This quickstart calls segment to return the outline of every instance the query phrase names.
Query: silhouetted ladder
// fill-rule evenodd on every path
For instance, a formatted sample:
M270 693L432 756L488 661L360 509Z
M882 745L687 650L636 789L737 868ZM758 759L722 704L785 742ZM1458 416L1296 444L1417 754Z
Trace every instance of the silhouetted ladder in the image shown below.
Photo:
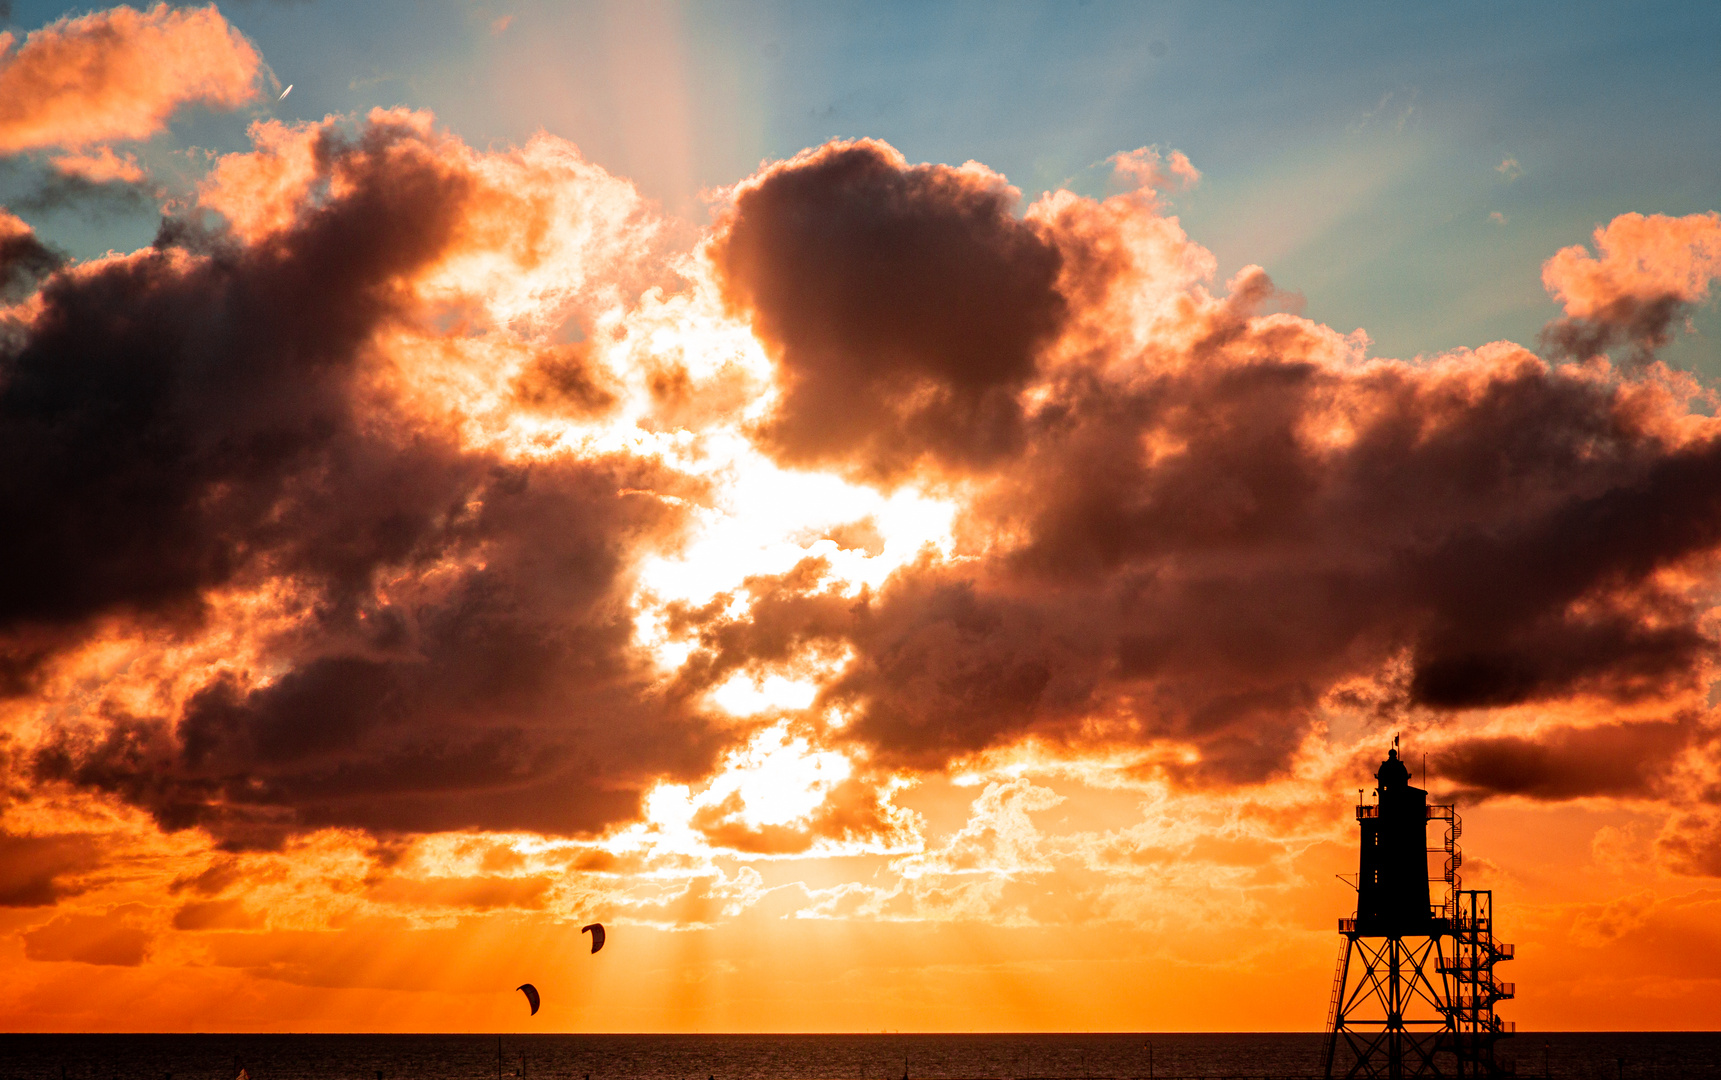
M1428 819L1432 821L1445 821L1445 825L1442 848L1428 848L1430 853L1443 855L1442 876L1437 879L1446 885L1446 894L1442 906L1442 916L1449 920L1456 918L1455 906L1457 893L1461 886L1461 869L1463 858L1458 842L1462 832L1462 823L1454 805L1430 805L1427 809Z
M1348 937L1341 945L1335 968L1335 974L1326 1026L1328 1035L1323 1070L1324 1075L1331 1076L1333 1057L1336 1047L1336 1033L1343 997L1351 949Z

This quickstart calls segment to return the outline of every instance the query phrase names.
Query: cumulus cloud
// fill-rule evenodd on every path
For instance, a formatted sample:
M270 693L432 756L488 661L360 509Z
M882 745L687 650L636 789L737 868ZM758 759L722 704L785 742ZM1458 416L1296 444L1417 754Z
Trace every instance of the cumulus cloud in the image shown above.
M101 845L97 838L88 834L18 835L0 831L0 907L27 907L49 905L80 892L75 879L99 867L101 858Z
M4 209L0 209L0 302L16 300L34 289L36 283L61 263L61 258L40 241L28 224Z
M712 252L729 303L751 315L755 329L778 358L782 399L761 432L771 451L790 464L849 466L867 475L891 477L925 458L950 467L986 463L1021 448L1020 391L1035 372L1038 350L1059 330L1066 304L1055 288L1060 255L1035 226L1011 216L1018 193L983 166L911 166L885 143L833 143L769 168L740 185Z
M1543 331L1543 342L1559 355L1585 357L1627 344L1635 361L1645 362L1670 340L1672 326L1694 305L1708 299L1710 282L1721 273L1721 214L1712 212L1676 218L1660 215L1624 214L1594 231L1595 255L1578 244L1560 250L1543 265L1543 281L1550 294L1565 308L1566 316L1549 324Z
M50 279L0 362L0 449L13 464L0 488L26 527L8 531L0 558L33 571L0 585L0 655L8 694L51 699L59 673L84 644L104 639L239 643L237 653L159 672L142 700L110 701L96 723L53 727L30 757L35 780L109 792L148 810L168 830L201 825L233 845L276 844L292 832L332 824L395 831L514 826L552 832L588 831L637 813L639 794L660 776L704 768L722 739L693 708L652 691L649 660L632 643L630 576L640 554L675 544L683 523L680 496L697 496L699 485L650 458L615 451L523 461L465 438L452 414L432 412L383 339L406 351L441 340L433 322L449 305L508 304L508 296L462 297L452 282L467 261L522 260L522 278L548 261L546 246L511 252L490 243L495 186L478 156L460 153L420 115L380 113L353 132L311 125L297 135L318 147L316 179L333 193L286 215L245 218L250 235L205 230L192 219L167 221L154 248L80 265ZM593 232L614 185L596 184L582 229ZM527 355L533 348L498 328L496 347ZM580 187L570 168L562 194Z
M52 159L52 164L62 175L79 178L94 184L111 183L140 184L147 176L133 154L117 154L110 146L100 146L89 152L62 155Z
M1277 290L1258 268L1242 273L1219 295L1188 276L1202 261L1149 203L1120 196L1099 204L1060 194L1030 208L1024 221L971 213L976 187L949 170L940 181L869 144L839 144L771 168L743 194L714 247L716 267L780 359L785 397L764 444L781 453L786 423L817 434L820 456L870 476L923 458L943 480L958 472L973 486L955 528L973 547L959 560L923 559L857 599L810 567L751 586L747 613L717 612L704 640L710 671L722 673L808 642L853 654L822 697L855 713L844 734L891 760L927 767L1029 735L1058 741L1177 740L1195 744L1215 776L1256 779L1285 766L1332 690L1345 680L1404 668L1395 707L1431 713L1570 700L1674 700L1698 690L1714 653L1700 584L1721 540L1721 443L1711 422L1688 414L1678 386L1550 365L1506 343L1417 364L1358 360L1353 343L1301 318L1264 311ZM831 318L831 302L881 304L916 313L909 357L970 336L978 312L1008 319L1024 305L997 282L1031 280L1048 328L992 340L965 365L879 363L882 317ZM878 271L881 237L902 254L941 246L952 221L985 221L993 242L929 281ZM803 235L819 262L764 292L760 235ZM951 401L984 401L989 415L1009 418L1009 439L943 411ZM938 409L937 442L919 439L902 420ZM849 391L799 394L795 387L830 376ZM823 228L828 219L889 225L888 230ZM1680 296L1691 298L1707 279L1687 268Z
M213 6L179 10L160 4L144 13L125 6L61 20L32 32L19 45L10 33L0 34L0 154L55 147L78 148L109 141L145 139L161 131L174 111L190 103L231 110L256 97L261 58L254 48Z
M98 914L70 914L58 916L46 924L24 934L25 955L30 959L41 961L71 961L85 964L134 967L143 963L149 952L153 936L147 929L136 925L135 918L141 912L133 905Z
M889 801L898 773L1030 742L1051 752L1135 745L1144 767L1185 783L1248 783L1284 773L1336 709L1428 724L1502 708L1637 709L1630 724L1559 727L1445 740L1445 772L1473 794L1650 797L1705 725L1694 704L1715 660L1705 588L1721 545L1721 452L1714 421L1689 410L1690 386L1662 372L1551 364L1508 342L1416 362L1367 358L1365 341L1286 312L1285 296L1258 266L1214 283L1212 256L1186 236L1149 187L1091 199L1048 194L1021 212L1005 179L980 166L913 165L882 142L838 142L765 167L740 184L693 260L662 247L666 231L626 185L550 137L481 154L413 112L252 129L253 150L222 159L151 249L54 270L40 253L20 282L48 275L0 354L0 441L11 461L0 491L29 527L7 533L0 556L36 571L0 585L0 654L16 701L61 702L105 684L99 703L42 720L23 762L30 782L103 793L144 809L166 830L201 827L230 849L287 845L295 834L336 827L399 834L458 829L588 834L646 813L641 799L661 781L725 777L688 797L677 828L700 844L757 857L908 844L914 823ZM838 474L886 492L932 492L949 506L949 538L902 552L887 514L846 512L798 522L780 539L800 560L666 597L648 569L707 534L744 457L710 459L711 446L764 455L746 466ZM717 691L733 680L789 676L811 686L812 707L779 706L808 759L838 755L791 809L763 810L742 781L749 724L717 718ZM432 874L376 895L477 909L550 903L531 880L459 891ZM1637 286L1574 255L1550 279L1575 319L1606 306L1577 298ZM1693 235L1682 278L1661 264L1653 279L1690 303L1708 286ZM1138 152L1118 160L1154 184L1197 175L1179 158ZM187 908L183 922L211 927L251 917L238 909ZM149 658L105 677L102 649ZM1597 241L1622 259L1630 228Z
M1201 180L1201 174L1184 152L1177 150L1163 155L1157 147L1150 146L1115 154L1108 159L1118 178L1141 188L1158 190L1172 187L1191 188Z

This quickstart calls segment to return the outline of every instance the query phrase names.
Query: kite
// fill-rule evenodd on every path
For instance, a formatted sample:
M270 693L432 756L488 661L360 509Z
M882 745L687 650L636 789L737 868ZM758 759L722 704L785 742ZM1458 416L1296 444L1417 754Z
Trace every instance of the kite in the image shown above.
M581 928L581 933L592 933L592 945L591 952L596 953L602 948L605 941L605 929L600 923L592 923ZM531 1015L535 1015L539 1011L541 1000L539 992L532 983L523 983L515 989L525 995L531 1010Z

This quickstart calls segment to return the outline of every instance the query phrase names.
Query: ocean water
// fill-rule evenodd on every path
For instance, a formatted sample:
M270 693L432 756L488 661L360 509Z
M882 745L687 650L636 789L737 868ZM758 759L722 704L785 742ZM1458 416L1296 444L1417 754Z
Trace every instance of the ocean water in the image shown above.
M508 1035L501 1038L500 1070L496 1035L0 1035L0 1080L233 1080L242 1067L252 1080L397 1080L514 1080L522 1071L526 1080L892 1080L906 1075L917 1080L1089 1080L1202 1077L1307 1077L1319 1075L1324 1036L1313 1034L1136 1034L724 1035ZM1502 1058L1516 1058L1518 1077L1680 1080L1721 1077L1721 1035L1710 1033L1527 1033L1502 1043Z

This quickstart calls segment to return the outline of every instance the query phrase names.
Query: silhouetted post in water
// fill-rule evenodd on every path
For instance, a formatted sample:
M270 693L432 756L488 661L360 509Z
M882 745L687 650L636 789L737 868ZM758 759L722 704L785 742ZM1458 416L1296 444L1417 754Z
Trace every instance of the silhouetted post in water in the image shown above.
M502 1036L498 1035L497 1066L497 1079L501 1080L502 1074Z
M1152 1080L1154 1072L1153 1045L1151 1041L1146 1044L1149 1051L1149 1080Z

